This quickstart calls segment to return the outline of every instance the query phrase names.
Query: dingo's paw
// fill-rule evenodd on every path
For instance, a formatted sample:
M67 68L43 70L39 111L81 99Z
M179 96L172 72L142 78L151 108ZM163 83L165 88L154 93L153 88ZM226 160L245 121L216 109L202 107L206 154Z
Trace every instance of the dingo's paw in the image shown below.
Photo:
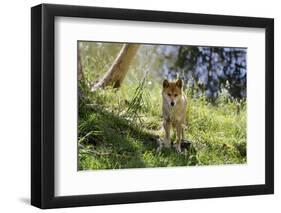
M181 153L181 144L179 143L177 144L176 145L176 151L179 153Z
M171 146L171 141L169 139L165 138L163 142L164 147L166 148L170 148Z

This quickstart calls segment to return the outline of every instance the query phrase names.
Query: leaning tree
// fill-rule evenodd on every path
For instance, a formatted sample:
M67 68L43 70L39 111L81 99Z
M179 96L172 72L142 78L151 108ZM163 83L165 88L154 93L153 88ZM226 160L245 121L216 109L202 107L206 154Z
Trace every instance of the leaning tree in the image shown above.
M119 88L121 85L127 73L128 73L129 67L135 56L139 47L139 44L124 44L116 58L113 63L109 69L104 75L96 84L92 86L91 90L94 91L98 89L99 88L103 88L107 86L111 86L114 88Z

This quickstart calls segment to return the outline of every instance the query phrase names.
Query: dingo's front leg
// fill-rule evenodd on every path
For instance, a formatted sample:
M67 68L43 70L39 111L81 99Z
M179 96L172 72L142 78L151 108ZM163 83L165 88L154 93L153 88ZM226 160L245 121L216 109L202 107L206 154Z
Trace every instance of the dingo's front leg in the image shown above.
M181 125L178 125L176 129L177 139L176 148L177 152L179 152L180 154L181 150L181 144L183 132L183 129Z
M170 121L164 120L163 126L164 126L165 131L164 146L164 147L169 148L171 145L170 135L171 123Z

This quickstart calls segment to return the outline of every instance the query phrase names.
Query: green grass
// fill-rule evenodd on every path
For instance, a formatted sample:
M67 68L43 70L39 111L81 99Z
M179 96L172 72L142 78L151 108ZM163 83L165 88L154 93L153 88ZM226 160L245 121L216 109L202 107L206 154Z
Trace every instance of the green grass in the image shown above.
M214 103L210 103L202 97L193 98L185 91L188 97L188 108L187 112L188 128L185 133L186 138L191 142L191 145L181 153L177 153L174 148L164 149L160 152L156 152L158 145L158 141L162 139L164 134L162 127L161 106L161 86L149 85L144 81L137 84L131 84L127 83L123 84L120 90L107 89L84 93L85 98L80 98L79 109L78 134L78 161L79 170L104 169L136 168L178 166L209 165L234 164L246 163L246 106L245 102L237 103L239 102L229 100L224 94ZM175 140L175 134L171 139Z

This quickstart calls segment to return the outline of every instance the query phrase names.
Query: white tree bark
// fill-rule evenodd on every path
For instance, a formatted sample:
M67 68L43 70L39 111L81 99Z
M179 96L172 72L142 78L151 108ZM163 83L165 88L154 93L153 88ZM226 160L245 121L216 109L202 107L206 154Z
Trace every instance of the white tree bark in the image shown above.
M130 65L136 54L139 47L139 44L125 44L120 51L109 70L106 73L101 80L92 87L92 91L95 91L96 89L108 86L112 86L114 88L119 88L121 85L128 71Z

